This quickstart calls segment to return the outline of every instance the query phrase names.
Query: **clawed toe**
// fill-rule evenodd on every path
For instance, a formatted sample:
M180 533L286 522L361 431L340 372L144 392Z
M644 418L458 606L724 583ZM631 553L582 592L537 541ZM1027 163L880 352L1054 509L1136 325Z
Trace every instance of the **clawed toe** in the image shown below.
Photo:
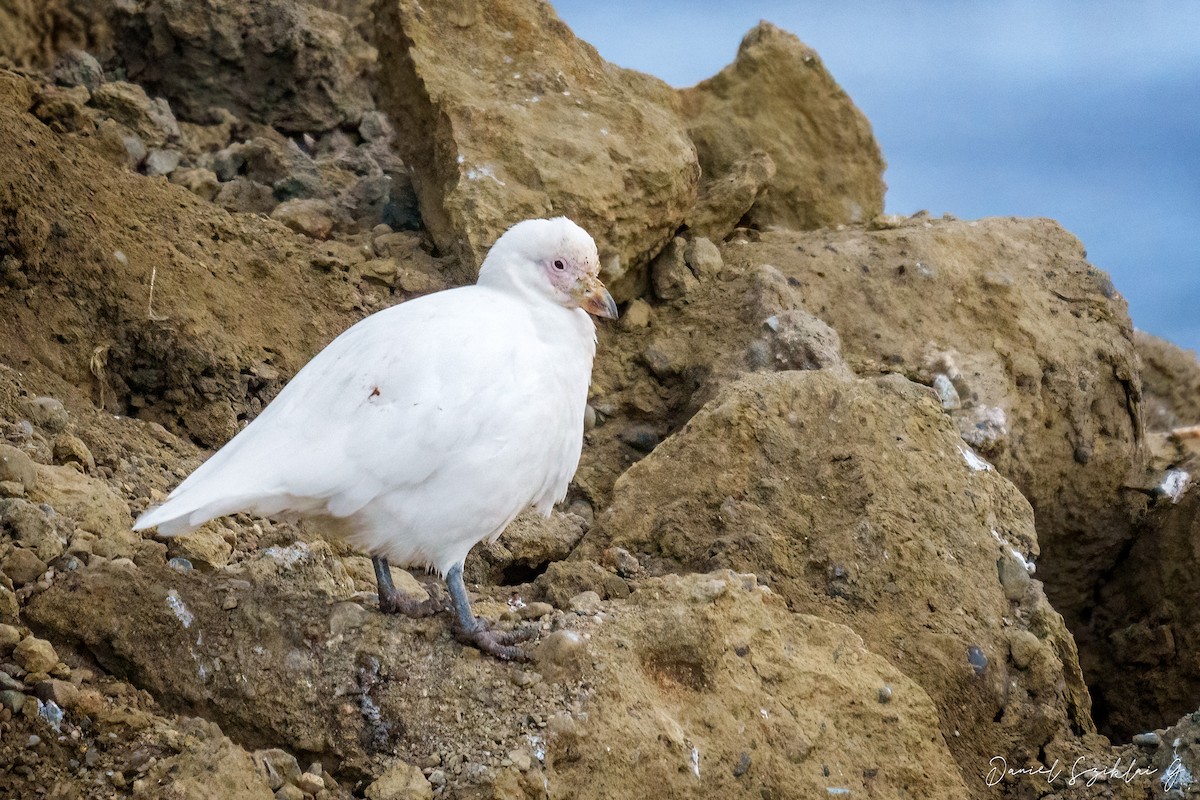
M443 597L431 597L421 602L397 592L385 592L379 593L379 610L384 613L401 614L416 618L433 616L447 610L447 605Z
M511 635L519 632L494 632L484 628L477 628L470 631L455 629L455 636L460 642L474 646L483 652L503 660L514 661L528 661L532 658L529 653L522 648L513 646L512 642L521 641L521 638L515 638Z

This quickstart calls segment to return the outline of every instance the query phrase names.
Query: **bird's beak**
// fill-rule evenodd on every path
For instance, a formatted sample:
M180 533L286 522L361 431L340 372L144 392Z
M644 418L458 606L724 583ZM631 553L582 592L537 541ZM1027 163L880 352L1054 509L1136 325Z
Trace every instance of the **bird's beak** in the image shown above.
M618 308L612 297L598 278L594 277L589 277L578 284L574 293L579 306L589 313L598 317L613 319L618 319Z

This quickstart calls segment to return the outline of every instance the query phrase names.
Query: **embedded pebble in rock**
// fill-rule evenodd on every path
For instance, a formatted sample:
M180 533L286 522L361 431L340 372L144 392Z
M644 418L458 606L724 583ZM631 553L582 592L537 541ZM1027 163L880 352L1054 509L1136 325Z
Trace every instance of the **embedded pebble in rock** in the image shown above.
M944 410L955 410L961 408L962 404L959 393L950 378L940 373L935 376L933 383L933 387L938 396Z
M149 151L144 160L142 165L144 173L148 176L163 176L171 174L179 166L181 159L180 151L155 148Z
M1009 642L1013 663L1020 669L1027 669L1033 662L1038 654L1043 648L1042 644L1035 634L1024 630L1017 630L1009 632Z
M14 648L13 657L17 664L30 673L49 673L58 662L58 656L52 644L45 640L30 636L24 639Z
M1006 549L997 562L998 575L1004 591L1006 598L1012 601L1021 601L1026 595L1031 579L1028 567L1024 559L1010 549Z
M41 560L33 551L20 547L16 547L0 561L0 571L9 576L15 585L19 587L34 583L44 574L48 566L46 562Z
M36 487L37 479L36 468L33 461L22 451L8 444L0 443L0 481L9 481L20 484L28 491Z
M802 310L789 310L769 317L764 324L768 332L773 358L773 365L776 369L791 370L806 370L827 368L842 364L841 340L836 331L820 319Z
M535 646L533 654L539 669L551 682L572 679L581 673L587 656L587 645L581 634L568 630L558 630L545 637Z
M619 320L619 325L626 330L645 328L650 324L652 311L650 305L641 298L631 301Z
M650 266L650 280L655 296L662 300L674 300L684 297L694 290L698 283L697 279L685 260L686 241L676 236L653 261Z

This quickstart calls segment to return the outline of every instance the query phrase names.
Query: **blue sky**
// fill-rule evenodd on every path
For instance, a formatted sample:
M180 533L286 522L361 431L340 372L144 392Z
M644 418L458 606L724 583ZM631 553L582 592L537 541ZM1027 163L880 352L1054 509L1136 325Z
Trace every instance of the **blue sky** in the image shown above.
M1200 2L933 2L788 2L765 0L726 2L559 0L553 3L564 20L611 62L652 73L677 86L692 85L718 71L733 58L742 35L762 18L793 32L820 53L830 71L869 118L889 164L887 210L892 213L949 212L967 218L1002 215L1054 217L1083 241L1092 263L1108 272L1129 302L1135 326L1200 351Z

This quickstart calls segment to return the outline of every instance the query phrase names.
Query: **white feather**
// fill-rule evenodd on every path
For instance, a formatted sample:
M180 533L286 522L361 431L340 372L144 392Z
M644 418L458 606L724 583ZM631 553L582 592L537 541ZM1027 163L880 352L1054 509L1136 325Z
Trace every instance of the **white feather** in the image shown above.
M296 514L331 518L331 531L350 537L360 548L402 564L432 567L443 574L481 540L498 536L517 514L532 505L545 514L564 496L581 454L584 412L595 346L595 328L586 311L566 306L539 282L532 256L541 249L586 246L566 239L583 234L593 260L595 244L572 223L556 220L555 237L546 242L545 221L523 242L515 226L487 258L478 284L437 293L378 312L350 328L310 361L252 423L178 486L161 505L140 516L134 529L155 527L165 535L184 533L215 517L242 511L263 515Z

